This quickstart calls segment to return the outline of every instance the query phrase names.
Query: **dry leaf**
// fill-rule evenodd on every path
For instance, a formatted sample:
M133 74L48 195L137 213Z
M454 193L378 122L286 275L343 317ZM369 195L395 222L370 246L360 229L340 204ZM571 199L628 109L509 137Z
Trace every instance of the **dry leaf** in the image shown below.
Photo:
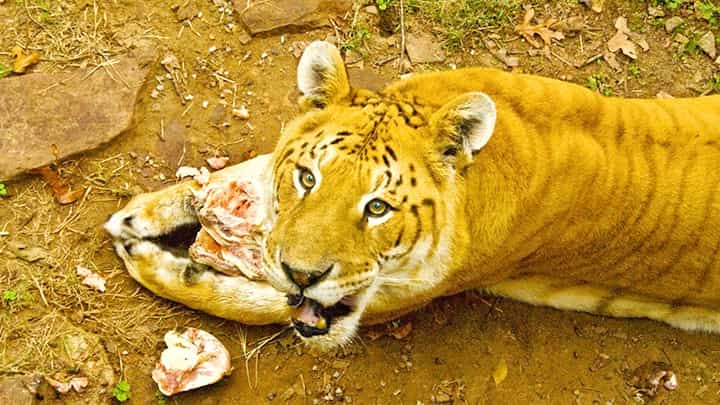
M560 32L549 29L558 21L554 19L538 20L538 24L533 25L531 22L535 14L533 8L528 8L524 17L523 22L515 27L515 31L519 33L528 43L534 47L539 48L543 44L535 40L534 36L536 35L541 38L545 45L550 45L553 39L560 40L564 39L564 35Z
M494 381L497 386L504 381L507 376L508 372L508 368L507 364L504 359L501 358L492 375Z
M602 55L603 58L608 65L612 68L617 71L621 71L623 69L622 68L616 57L614 53L609 51L605 51Z
M85 388L89 385L89 381L87 377L75 377L71 378L68 382L62 382L58 380L46 376L45 378L48 382L58 393L63 394L68 393L71 389L79 393L83 392ZM59 377L56 374L55 377Z
M77 266L76 270L77 276L83 277L82 284L88 286L97 290L104 293L106 289L105 285L106 281L103 277L87 268L82 266Z
M413 328L412 322L409 321L403 325L400 326L389 331L389 335L395 338L396 339L400 340L404 339L409 335Z
M23 49L16 45L11 51L12 55L15 59L13 66L13 72L20 74L25 73L26 69L31 66L37 64L40 60L40 55L36 52L32 52L29 54L24 54Z
M229 160L229 157L212 157L205 160L212 169L217 170L224 168L227 164Z
M597 13L601 13L603 11L604 3L605 0L580 0L580 3L583 4L588 7L593 11Z
M48 166L43 166L43 167L32 169L30 173L42 176L45 181L52 189L57 202L64 205L66 204L70 204L78 200L84 194L84 190L81 189L72 191L68 185L62 180L57 172Z

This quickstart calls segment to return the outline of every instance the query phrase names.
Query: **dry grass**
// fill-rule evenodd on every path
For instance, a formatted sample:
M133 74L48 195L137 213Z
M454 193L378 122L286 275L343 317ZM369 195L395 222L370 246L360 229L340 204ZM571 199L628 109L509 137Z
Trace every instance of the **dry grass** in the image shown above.
M14 15L15 24L3 27L4 35L0 36L0 50L8 50L17 45L24 49L40 52L42 62L49 62L42 65L44 70L60 70L70 67L78 67L97 66L108 61L112 56L126 51L140 40L157 37L150 30L137 26L132 30L125 30L126 34L118 35L112 27L120 22L112 20L112 7L100 7L96 1L86 2L36 0L9 0L15 3L6 5ZM9 52L0 52L0 55L10 56Z

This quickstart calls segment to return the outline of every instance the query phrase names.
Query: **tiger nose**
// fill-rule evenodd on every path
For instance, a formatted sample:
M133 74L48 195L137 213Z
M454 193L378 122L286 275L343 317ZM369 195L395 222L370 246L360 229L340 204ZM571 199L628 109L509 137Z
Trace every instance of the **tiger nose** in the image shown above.
M318 282L332 270L332 265L323 271L309 271L294 269L286 263L281 262L283 270L290 280L302 289L304 289Z

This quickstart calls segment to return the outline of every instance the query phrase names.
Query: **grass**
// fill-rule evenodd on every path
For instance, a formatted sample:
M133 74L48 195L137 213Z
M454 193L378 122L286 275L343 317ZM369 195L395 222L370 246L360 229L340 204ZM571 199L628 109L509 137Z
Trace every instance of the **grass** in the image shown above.
M636 65L634 64L630 64L628 67L628 71L635 77L639 77L641 73L641 69Z
M406 5L407 11L440 26L446 39L444 44L451 49L465 48L465 42L474 34L488 28L503 26L513 26L521 10L521 2L513 0L407 0Z
M364 57L366 53L364 46L366 41L370 38L371 34L368 27L363 24L355 24L351 29L349 34L345 42L341 45L341 49L346 52L349 51L357 53Z
M716 73L714 77L710 80L710 84L712 91L717 92L715 93L720 93L720 73Z

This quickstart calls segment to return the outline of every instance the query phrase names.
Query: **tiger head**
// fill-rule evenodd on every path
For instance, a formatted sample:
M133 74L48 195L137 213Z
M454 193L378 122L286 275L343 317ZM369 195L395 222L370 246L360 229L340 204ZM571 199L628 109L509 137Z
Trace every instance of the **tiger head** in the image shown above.
M272 165L273 226L264 248L268 279L273 287L288 295L288 305L295 308L292 322L298 334L311 345L328 348L350 342L368 305L380 297L392 303L394 288L424 288L436 282L429 273L443 273L439 267L427 270L427 266L443 266L451 252L455 230L450 231L463 194L464 176L476 153L488 142L494 129L496 112L494 103L484 93L467 93L439 106L408 91L397 91L390 87L378 93L350 88L345 66L337 49L327 42L314 42L308 46L300 60L297 73L302 114L287 125L277 144Z

